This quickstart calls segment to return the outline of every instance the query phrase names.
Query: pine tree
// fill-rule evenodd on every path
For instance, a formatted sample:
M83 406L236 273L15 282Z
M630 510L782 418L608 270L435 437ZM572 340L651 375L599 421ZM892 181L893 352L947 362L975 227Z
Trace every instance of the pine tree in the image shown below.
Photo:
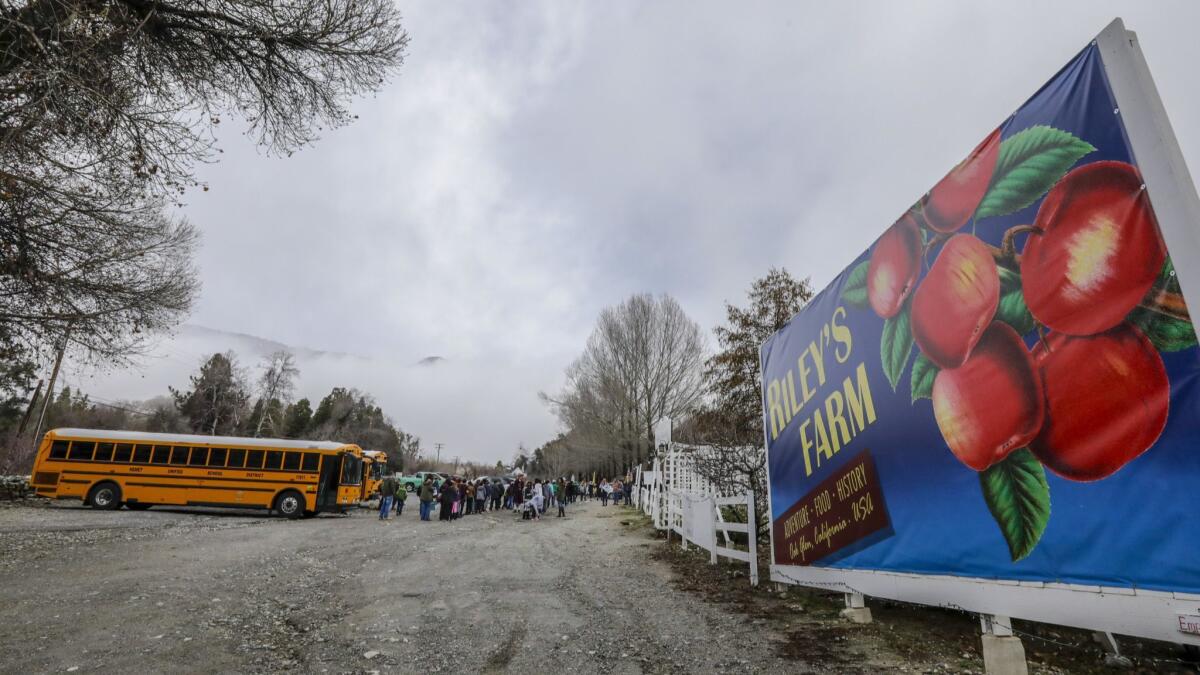
M286 420L283 435L288 438L303 438L310 428L313 418L313 413L309 399L303 397L287 408L285 415Z
M196 433L212 435L232 435L238 433L242 420L246 418L246 409L249 397L242 377L237 368L236 359L232 352L215 354L201 366L199 374L191 377L191 390L183 393L170 387L177 409L186 418L189 428Z
M748 293L749 305L745 309L726 302L726 324L713 329L721 349L706 362L706 376L714 407L720 418L732 426L731 432L755 445L762 441L761 383L759 347L773 334L782 328L814 296L809 279L797 281L784 269L771 268L765 277L755 280Z

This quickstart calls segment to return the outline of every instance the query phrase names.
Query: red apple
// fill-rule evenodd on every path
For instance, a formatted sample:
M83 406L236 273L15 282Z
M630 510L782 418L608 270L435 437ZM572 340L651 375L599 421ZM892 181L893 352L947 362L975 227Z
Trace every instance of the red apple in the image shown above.
M910 213L907 213L883 234L876 243L869 263L867 280L868 296L871 307L883 319L894 317L900 310L912 289L920 270L922 241L918 226Z
M1044 345L1040 344L1033 350L1044 380L1047 408L1047 422L1030 447L1035 455L1049 468L1063 477L1078 481L1095 481L1111 475L1153 445L1162 433L1168 417L1170 385L1161 356L1147 337L1137 328L1126 322L1096 336L1075 337L1052 333Z
M1006 324L995 322L987 330L967 361L959 368L940 371L933 382L932 399L935 418L947 444L955 456L971 469L982 471L1002 460L1013 451L1028 445L1042 427L1045 411L1042 383L1033 358L1015 330Z
M985 194L992 178L999 154L1000 140L1000 129L996 129L930 191L923 210L926 221L931 228L939 232L948 233L957 231L971 218Z
M914 339L926 356L943 369L956 368L964 363L994 315L999 301L999 275L991 250L981 241L972 235L960 234L953 237L945 244L933 265L914 295L912 310L912 330Z
M1142 300L1160 273L1166 252L1148 196L1142 188L1142 178L1136 168L1124 162L1104 161L1085 165L1070 172L1051 189L1040 206L1034 225L1040 230L1029 237L1021 259L1022 287L1027 305L1035 318L1053 330L1071 335L1092 335L1115 327Z

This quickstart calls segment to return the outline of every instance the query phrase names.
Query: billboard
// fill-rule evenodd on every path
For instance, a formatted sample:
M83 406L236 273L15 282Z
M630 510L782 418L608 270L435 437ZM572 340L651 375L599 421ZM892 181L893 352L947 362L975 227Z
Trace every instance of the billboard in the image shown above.
M1166 124L1138 54L1119 43L1132 37L1115 21L893 223L786 326L762 346L763 406L771 499L773 580L875 584L879 595L962 607L964 597L977 610L1100 628L1091 617L1070 618L1007 598L997 610L986 593L955 591L955 580L1015 587L1174 598L1200 597L1200 497L1200 350L1176 268L1196 261L1195 193L1175 147L1149 147L1128 116L1141 113L1140 127ZM1120 632L1161 637L1169 633L1121 625ZM938 588L904 580L948 580ZM886 585L863 573L890 574Z

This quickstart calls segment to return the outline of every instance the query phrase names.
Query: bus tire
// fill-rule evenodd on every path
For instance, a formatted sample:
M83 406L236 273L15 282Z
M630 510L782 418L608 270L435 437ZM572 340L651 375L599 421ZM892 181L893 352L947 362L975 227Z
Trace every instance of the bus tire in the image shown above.
M134 503L126 503L125 506L130 510L137 511L141 511L148 510L153 505L148 503L132 502Z
M105 481L97 484L91 488L86 499L86 503L93 508L100 510L113 510L119 508L121 504L121 490L119 486L112 482Z
M305 505L304 497L298 491L292 490L286 490L277 497L275 507L278 513L290 519L297 519L304 515Z

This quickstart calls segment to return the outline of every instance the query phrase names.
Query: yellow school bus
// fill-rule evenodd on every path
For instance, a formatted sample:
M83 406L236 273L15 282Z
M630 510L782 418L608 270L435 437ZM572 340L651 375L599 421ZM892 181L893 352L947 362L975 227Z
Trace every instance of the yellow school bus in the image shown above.
M363 450L363 474L361 500L366 501L378 495L386 469L387 457L386 452L373 450Z
M60 499L79 499L97 509L115 509L123 505L138 511L156 505L206 506L271 509L292 519L325 511L337 511L358 502L362 480L362 451L357 445L332 442L247 438L61 428L46 433L33 466L32 485L38 495Z

